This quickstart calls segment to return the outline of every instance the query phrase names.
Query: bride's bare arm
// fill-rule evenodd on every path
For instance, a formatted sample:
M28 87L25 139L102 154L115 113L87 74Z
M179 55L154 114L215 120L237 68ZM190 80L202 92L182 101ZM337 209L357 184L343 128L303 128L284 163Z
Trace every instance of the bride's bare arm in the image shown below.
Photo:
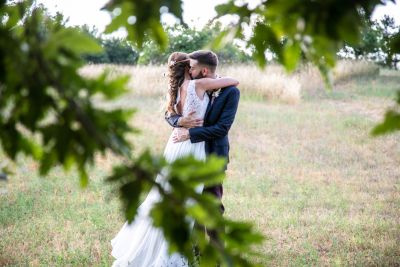
M214 79L210 78L203 78L195 80L196 82L196 89L200 89L205 91L210 90L217 90L217 89L229 86L237 86L239 83L239 81L233 78L229 77L223 77Z

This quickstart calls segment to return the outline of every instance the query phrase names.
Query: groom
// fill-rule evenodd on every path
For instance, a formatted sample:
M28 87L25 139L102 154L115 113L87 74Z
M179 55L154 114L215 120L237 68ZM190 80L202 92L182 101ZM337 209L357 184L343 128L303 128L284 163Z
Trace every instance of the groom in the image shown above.
M228 132L234 120L237 111L240 95L239 89L231 85L230 87L222 88L212 94L209 92L210 100L204 118L204 122L196 118L191 114L185 118L179 115L166 116L167 122L174 127L182 127L174 137L174 142L181 142L190 139L192 143L205 141L205 150L207 155L214 154L225 158L229 163L229 147ZM189 54L190 62L190 74L192 79L209 78L216 78L216 69L218 65L218 59L216 54L211 51L200 50ZM207 187L203 190L214 195L221 200L223 195L223 188L222 183L211 187ZM224 212L224 207L221 201L221 211Z

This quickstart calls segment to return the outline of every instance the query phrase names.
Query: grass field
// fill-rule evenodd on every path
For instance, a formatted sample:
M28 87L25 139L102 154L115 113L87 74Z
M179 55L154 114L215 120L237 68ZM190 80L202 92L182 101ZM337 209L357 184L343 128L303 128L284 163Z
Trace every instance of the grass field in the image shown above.
M396 90L400 89L400 72L381 70L380 74L369 77L355 77L336 83L334 90L330 93L317 88L301 91L301 100L292 105L253 96L244 89L235 124L230 132L231 160L224 185L225 189L224 201L227 217L250 221L266 236L265 242L255 249L264 255L258 262L265 266L400 266L400 133L372 139L369 133L373 126L382 118L385 108L391 105ZM80 189L77 175L73 172L66 174L58 167L47 177L38 177L36 164L21 157L15 168L15 174L2 189L0 197L0 266L109 266L112 262L109 242L123 224L118 199L114 198L110 185L102 182L115 159L108 157L98 158L98 164L90 173L91 181L87 189ZM156 153L161 153L171 130L163 119L160 96L131 94L120 100L118 104L137 108L138 112L132 120L133 124L141 129L143 133L130 137L138 152L148 146Z

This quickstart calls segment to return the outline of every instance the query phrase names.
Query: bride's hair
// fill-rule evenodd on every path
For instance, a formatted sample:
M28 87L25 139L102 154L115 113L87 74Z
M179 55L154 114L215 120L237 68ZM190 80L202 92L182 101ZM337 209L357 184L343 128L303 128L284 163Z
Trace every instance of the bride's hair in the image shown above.
M168 90L167 105L166 109L167 113L172 114L176 114L177 112L174 107L176 103L178 91L180 87L183 83L185 78L185 71L187 71L190 66L188 54L181 52L174 52L169 56L168 61Z

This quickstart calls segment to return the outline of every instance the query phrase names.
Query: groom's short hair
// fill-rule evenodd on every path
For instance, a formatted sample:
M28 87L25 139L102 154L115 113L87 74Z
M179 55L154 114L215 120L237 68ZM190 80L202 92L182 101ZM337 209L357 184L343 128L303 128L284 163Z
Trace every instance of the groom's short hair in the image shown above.
M216 54L214 52L206 50L197 50L199 51L195 51L189 54L189 58L193 59L198 61L199 64L206 65L210 70L210 71L214 73L218 65L218 58Z

